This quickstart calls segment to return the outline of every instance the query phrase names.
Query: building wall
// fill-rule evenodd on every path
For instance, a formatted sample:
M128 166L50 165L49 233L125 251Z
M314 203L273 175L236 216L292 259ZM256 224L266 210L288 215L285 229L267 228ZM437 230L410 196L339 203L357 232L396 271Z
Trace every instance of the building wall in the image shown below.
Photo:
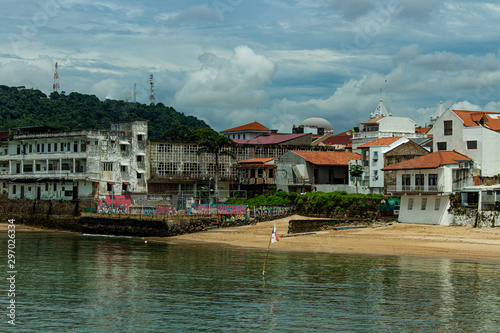
M402 195L401 200L400 211L398 221L402 223L433 224L431 225L451 225L453 217L447 212L450 206L449 197L448 195L429 195ZM423 207L423 201L426 200L425 207ZM410 208L410 200L412 202Z
M379 132L390 132L415 133L415 122L410 119L411 118L405 117L395 117L389 116L391 117L385 117L379 121Z

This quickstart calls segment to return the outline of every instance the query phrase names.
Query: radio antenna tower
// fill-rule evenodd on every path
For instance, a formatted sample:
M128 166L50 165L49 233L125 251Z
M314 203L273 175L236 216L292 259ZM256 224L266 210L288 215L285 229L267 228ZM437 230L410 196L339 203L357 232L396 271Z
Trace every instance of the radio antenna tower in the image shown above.
M58 92L59 92L60 87L59 82L58 65L57 60L55 63L54 78L53 87L53 91Z
M137 93L136 88L136 84L134 84L134 87L132 93L133 102L136 103L136 99Z
M154 105L155 103L154 83L153 80L153 74L150 74L150 88L149 103Z

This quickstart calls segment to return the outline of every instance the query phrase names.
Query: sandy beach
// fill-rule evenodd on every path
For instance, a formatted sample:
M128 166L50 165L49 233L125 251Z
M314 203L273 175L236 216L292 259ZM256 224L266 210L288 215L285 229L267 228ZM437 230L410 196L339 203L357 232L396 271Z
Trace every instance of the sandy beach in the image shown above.
M330 230L307 235L296 236L292 237L286 236L290 219L300 219L300 216L294 216L276 221L277 233L280 237L278 242L272 244L272 251L300 251L353 254L411 256L500 262L500 229L490 228L477 228L457 226L442 226L394 223L389 226L382 227L345 230ZM261 249L267 249L274 222L263 222L255 225L211 230L203 232L166 238L152 238L149 240L172 243L205 243Z
M272 229L275 222L280 241L272 244L272 251L300 251L351 254L382 255L411 256L500 262L500 228L477 228L457 226L442 226L395 223L391 225L374 228L370 227L361 229L339 230L330 230L304 235L293 236L287 235L289 220L305 218L297 215L270 222L262 222L255 225L217 229L213 229L208 231L165 238L157 237L148 237L147 241L175 244L189 244L227 246L260 249L267 249ZM16 225L16 232L50 232L54 230L36 228L23 225ZM0 226L0 232L6 232L7 224L3 222Z

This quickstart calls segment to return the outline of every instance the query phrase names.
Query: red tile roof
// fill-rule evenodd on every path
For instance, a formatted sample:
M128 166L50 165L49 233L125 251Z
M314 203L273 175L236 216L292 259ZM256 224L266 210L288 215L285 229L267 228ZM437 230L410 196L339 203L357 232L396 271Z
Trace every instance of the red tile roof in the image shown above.
M369 142L362 145L358 146L358 148L367 148L377 146L388 146L403 137L384 137Z
M427 134L431 128L415 128L415 132Z
M240 164L264 164L268 162L273 160L275 158L271 157L267 157L269 158L254 158L241 161L237 162Z
M391 165L387 166L381 170L383 171L398 170L427 169L434 169L444 165L457 164L461 161L470 161L472 160L468 157L455 151L438 151L436 152L421 156L405 161Z
M267 136L267 135L260 136L256 138L250 140L246 140L246 142L239 142L239 140L232 140L236 143L256 145L266 145L279 144L284 143L291 140L305 136L310 136L310 133L302 133L300 134L295 134L275 135L271 135Z
M0 131L0 140L7 140L9 136L9 131Z
M352 136L339 134L340 135L333 136L327 139L322 142L325 145L346 145L346 146L351 143L351 137Z
M479 122L483 122L483 126L484 126L495 131L500 131L500 113L498 112L474 111L452 110L463 122L465 127L476 127L480 126Z
M344 166L348 166L350 160L361 160L361 155L357 153L347 152L327 152L323 151L319 152L315 151L290 151L293 153L305 159L306 161L316 165Z
M243 125L233 128L221 131L221 133L231 132L242 131L263 131L270 132L271 130L263 125L255 121L255 122Z

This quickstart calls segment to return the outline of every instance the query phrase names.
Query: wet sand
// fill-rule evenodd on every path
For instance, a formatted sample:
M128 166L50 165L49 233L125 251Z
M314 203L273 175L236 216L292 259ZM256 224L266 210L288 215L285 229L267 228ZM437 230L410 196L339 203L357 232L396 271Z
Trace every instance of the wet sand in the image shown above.
M339 230L332 230L291 237L287 236L289 219L299 219L304 217L293 216L276 221L277 233L280 237L278 242L271 245L272 250L317 252L351 254L409 256L458 259L481 261L491 261L500 262L500 228L477 228L458 226L442 226L394 223L392 225L375 228L370 227L361 229ZM153 241L172 243L184 243L213 244L260 249L267 249L274 222L270 221L248 226L210 230L203 232L166 238L147 238Z

